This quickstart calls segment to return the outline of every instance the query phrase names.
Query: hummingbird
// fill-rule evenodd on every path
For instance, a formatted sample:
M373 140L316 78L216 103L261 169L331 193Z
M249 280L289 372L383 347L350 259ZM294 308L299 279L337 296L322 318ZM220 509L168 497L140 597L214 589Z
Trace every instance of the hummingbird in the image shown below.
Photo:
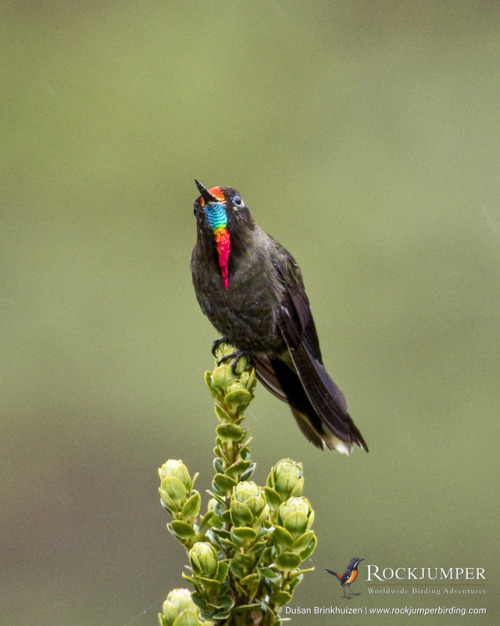
M255 223L239 192L231 187L215 187L208 189L195 179L200 196L194 202L197 231L197 238L191 259L192 278L196 296L202 311L222 337L214 342L212 353L223 342L230 343L237 350L223 359L234 358L233 367L244 354L255 368L257 379L274 395L289 405L300 429L307 439L320 449L328 448L350 455L354 443L368 452L368 447L348 411L344 395L328 374L323 364L316 328L298 264L289 252Z

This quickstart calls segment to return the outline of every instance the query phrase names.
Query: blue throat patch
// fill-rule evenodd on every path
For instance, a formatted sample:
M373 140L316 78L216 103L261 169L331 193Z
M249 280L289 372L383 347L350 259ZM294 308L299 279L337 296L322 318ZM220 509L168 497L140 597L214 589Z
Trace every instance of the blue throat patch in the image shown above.
M220 202L212 205L205 205L205 210L210 227L215 231L221 228L225 228L227 224L227 215L223 206Z

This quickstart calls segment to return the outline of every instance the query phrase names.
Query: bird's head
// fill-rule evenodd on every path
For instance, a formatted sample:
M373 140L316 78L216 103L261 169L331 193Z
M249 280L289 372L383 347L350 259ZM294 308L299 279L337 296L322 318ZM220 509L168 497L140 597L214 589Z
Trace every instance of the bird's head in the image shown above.
M355 557L351 559L351 560L348 567L352 569L357 569L358 566L361 561L366 560L363 558L359 558Z
M225 228L231 232L246 225L252 226L253 222L249 212L244 203L238 191L230 187L221 187L217 186L207 190L199 181L195 180L196 185L201 195L196 200L194 204L194 213L197 219L198 228L207 232L213 233L221 228Z
M246 230L254 228L254 223L238 191L230 187L214 187L207 190L199 181L195 180L196 185L201 195L194 202L194 212L197 222L198 238L200 242L210 240L216 252L224 287L229 289L228 269L229 257L238 237Z

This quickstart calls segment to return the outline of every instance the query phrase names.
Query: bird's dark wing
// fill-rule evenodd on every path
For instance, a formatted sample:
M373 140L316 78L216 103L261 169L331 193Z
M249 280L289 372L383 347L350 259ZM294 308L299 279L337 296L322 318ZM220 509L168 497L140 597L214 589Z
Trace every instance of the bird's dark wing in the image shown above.
M275 266L282 279L285 290L278 319L278 324L303 387L312 406L326 428L333 434L333 438L322 437L328 447L337 448L349 453L354 442L368 451L368 447L348 412L345 399L341 391L328 374L323 366L316 329L299 269L293 258L287 253L280 257ZM322 427L319 432L325 431Z
M254 363L258 380L272 393L281 400L288 403L300 429L306 438L322 450L325 442L320 434L324 432L320 420L310 402L296 371L279 358L274 358L262 354L255 358Z
M339 576L340 582L341 580L341 585L344 585L349 579L352 573L352 571L351 569L347 569L342 576Z
M263 354L259 354L258 357L254 358L254 363L258 380L275 396L284 402L288 402L287 396L283 389L283 387L278 378L278 376L275 370L275 363L277 359L274 359L267 355Z

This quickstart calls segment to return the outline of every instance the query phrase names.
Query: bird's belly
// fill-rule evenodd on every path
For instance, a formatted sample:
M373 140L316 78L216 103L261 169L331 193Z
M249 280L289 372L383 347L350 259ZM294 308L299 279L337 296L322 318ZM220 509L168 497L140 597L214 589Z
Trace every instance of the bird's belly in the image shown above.
M197 293L201 308L217 330L237 348L252 353L279 353L283 350L285 345L276 321L279 304L276 297L271 289L260 288L244 283L231 284L230 278L228 290L222 288L218 285L214 285L208 292Z

